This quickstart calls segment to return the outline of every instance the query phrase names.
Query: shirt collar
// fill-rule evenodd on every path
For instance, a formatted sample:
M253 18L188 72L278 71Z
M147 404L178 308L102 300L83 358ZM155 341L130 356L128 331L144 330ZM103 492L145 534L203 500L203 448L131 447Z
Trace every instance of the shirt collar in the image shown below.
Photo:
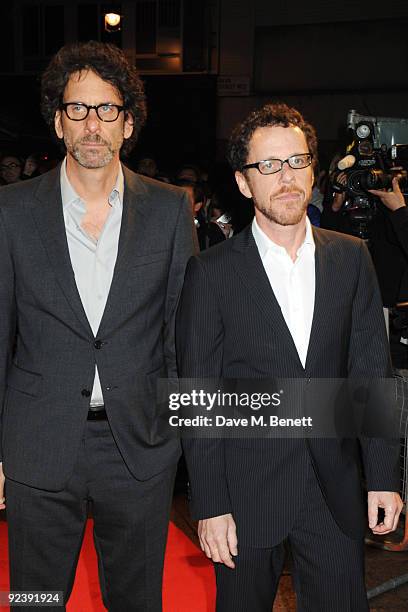
M305 245L309 245L315 248L315 244L313 235L312 226L312 225L308 217L306 215L306 232L305 239L301 247L300 246L301 250Z
M82 200L69 181L66 171L66 156L61 164L60 177L61 193L63 208L64 211L75 202ZM118 201L121 205L123 203L124 187L124 179L123 170L121 164L119 163L118 175L114 186L109 196L108 201L111 206L115 206Z
M286 254L286 250L281 246L272 241L259 226L255 216L252 223L252 231L261 259L263 260L269 250L277 254ZM306 216L306 232L304 241L298 250L297 255L299 256L306 246L308 246L315 250L315 244L313 236L312 227L309 219Z

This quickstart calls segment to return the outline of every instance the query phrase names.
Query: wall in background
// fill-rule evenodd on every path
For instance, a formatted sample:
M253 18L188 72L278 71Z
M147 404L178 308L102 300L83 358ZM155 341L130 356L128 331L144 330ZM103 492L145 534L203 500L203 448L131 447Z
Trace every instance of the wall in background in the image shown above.
M321 156L324 160L331 155L343 133L348 110L354 108L361 113L383 116L407 117L408 111L408 3L403 0L380 1L376 0L347 0L340 2L333 0L316 0L309 4L301 0L274 0L256 0L250 3L239 0L222 0L220 26L220 77L245 77L248 81L248 95L221 95L218 100L217 127L217 153L220 160L224 157L226 141L234 125L251 110L270 100L282 100L298 108L316 126L321 144Z

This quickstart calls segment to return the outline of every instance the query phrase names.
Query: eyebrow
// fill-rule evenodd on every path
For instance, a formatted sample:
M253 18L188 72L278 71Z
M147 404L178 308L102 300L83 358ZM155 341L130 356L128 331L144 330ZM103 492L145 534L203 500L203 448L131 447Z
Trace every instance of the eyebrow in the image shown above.
M62 103L69 104L82 104L86 106L94 106L107 105L111 105L122 106L121 102L104 101L94 105L92 104L87 103L83 101L75 100L71 100L69 101L65 101Z

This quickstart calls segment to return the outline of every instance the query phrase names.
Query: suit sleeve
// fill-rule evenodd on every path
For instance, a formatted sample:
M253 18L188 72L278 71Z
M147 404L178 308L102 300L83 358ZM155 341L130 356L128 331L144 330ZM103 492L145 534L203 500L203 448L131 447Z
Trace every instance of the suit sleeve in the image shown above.
M365 244L361 242L360 249L359 272L359 279L353 302L351 338L349 356L349 377L359 379L381 383L381 379L390 379L393 375L380 293L375 272L369 252ZM368 490L399 491L399 441L391 438L376 438L360 437L361 450L366 480ZM379 406L386 419L388 411L392 411L394 407L388 404Z
M388 211L389 216L393 228L401 246L408 257L408 206L404 206L394 211Z
M181 198L174 236L171 260L166 293L165 315L164 328L164 351L167 368L168 378L177 378L176 350L175 349L175 319L179 297L181 292L186 266L189 259L198 250L196 232L194 227L192 214L187 195L183 194Z
M223 346L224 334L223 322L216 295L207 270L199 258L192 258L189 263L177 315L176 332L177 355L179 374L181 378L219 379L222 374ZM206 439L198 438L183 438L183 448L187 464L190 482L190 504L193 518L200 519L223 515L232 512L225 470L224 440L220 439Z
M0 461L2 461L2 426L6 387L7 373L12 354L12 350L14 343L16 326L15 325L14 275L13 265L9 249L9 243L2 215L0 210Z

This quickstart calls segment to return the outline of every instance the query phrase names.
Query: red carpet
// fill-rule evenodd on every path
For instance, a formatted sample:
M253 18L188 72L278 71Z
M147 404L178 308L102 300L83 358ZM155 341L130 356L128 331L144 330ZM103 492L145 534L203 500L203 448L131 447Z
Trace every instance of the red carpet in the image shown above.
M165 563L163 593L163 612L215 612L215 584L212 566L202 554L179 529L170 523ZM92 521L88 521L86 533L80 557L73 591L67 608L68 612L105 612L100 596L97 571L96 557L92 540ZM8 590L7 545L7 528L5 522L0 521L0 591ZM2 611L9 608L0 607Z

